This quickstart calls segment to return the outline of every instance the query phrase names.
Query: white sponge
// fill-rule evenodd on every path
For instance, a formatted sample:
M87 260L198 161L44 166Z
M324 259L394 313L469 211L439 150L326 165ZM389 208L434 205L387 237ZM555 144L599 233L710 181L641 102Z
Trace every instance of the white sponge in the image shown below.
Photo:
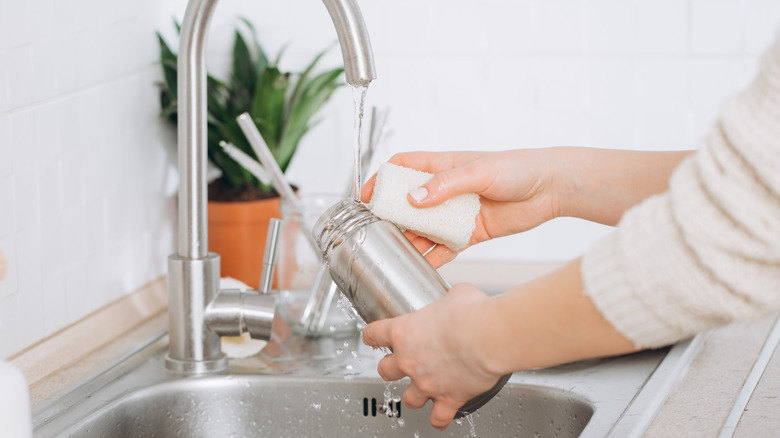
M373 193L369 207L373 214L380 218L391 222L403 229L408 229L437 243L443 244L456 252L467 246L475 227L475 220L480 208L479 196L473 193L456 196L437 206L424 208L419 208L410 204L407 198L408 192L426 183L434 175L412 169L406 168L389 163L383 163L379 168Z

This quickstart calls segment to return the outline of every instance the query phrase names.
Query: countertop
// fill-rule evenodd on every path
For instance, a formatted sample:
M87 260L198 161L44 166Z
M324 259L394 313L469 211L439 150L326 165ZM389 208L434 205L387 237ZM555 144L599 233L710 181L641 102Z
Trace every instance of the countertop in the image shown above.
M746 437L775 436L780 429L780 356L775 354L780 332L777 315L748 323L733 324L711 332L644 435L648 437ZM31 401L34 406L100 368L165 328L167 321L164 299L164 280L158 280L133 294L94 313L83 320L13 357L9 360L22 370L30 384ZM556 268L558 264L533 264L470 262L452 262L441 272L452 283L471 281L486 289L497 291L516 285ZM91 348L69 349L61 346L74 344L79 335L120 315L127 321L108 338ZM66 363L63 367L42 368L41 363ZM129 308L133 317L128 317Z
M646 433L645 437L762 437L777 436L780 429L780 354L776 354L779 328L777 315L749 323L736 323L712 331L675 390L670 396Z

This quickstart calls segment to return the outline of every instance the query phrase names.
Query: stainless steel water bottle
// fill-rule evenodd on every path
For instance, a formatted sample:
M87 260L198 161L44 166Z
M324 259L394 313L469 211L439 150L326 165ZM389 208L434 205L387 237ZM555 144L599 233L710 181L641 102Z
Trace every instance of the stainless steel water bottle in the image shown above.
M418 310L445 296L450 286L416 249L396 226L373 215L366 206L352 199L344 199L331 207L317 220L312 231L313 236L323 254L323 260L327 263L331 277L366 323L397 316ZM491 390L467 402L459 411L456 418L470 414L489 401L506 384L511 374L502 377Z

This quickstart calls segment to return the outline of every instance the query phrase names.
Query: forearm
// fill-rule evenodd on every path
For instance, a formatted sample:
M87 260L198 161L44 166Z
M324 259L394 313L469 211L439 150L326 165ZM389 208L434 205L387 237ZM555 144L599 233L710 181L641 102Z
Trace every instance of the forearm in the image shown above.
M640 151L561 147L551 150L559 164L556 175L558 199L558 215L576 217L608 225L616 225L625 211L649 197L667 190L672 171L694 151Z
M602 316L589 298L584 296L579 259L539 279L487 300L477 310L473 321L483 329L477 331L480 335L475 341L484 353L484 368L498 375L517 370L548 366L584 359L617 355L635 351L634 344L614 329L610 323Z

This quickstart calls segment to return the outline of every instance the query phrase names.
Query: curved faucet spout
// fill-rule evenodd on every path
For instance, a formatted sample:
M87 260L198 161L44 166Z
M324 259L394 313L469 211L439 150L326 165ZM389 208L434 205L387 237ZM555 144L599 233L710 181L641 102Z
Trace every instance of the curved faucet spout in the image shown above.
M355 0L323 0L334 24L338 35L344 63L346 82L354 86L360 85L365 86L376 78L372 48L364 20Z
M170 256L168 261L169 325L170 351L165 366L170 370L190 374L214 371L226 367L225 360L221 357L219 336L207 328L205 320L205 309L218 293L219 255L208 252L207 223L207 78L205 51L209 24L218 0L189 0L182 23L178 67L178 154L180 178L179 193L178 252ZM355 0L323 0L335 26L341 46L347 82L353 85L366 85L376 77L371 46L362 15Z

